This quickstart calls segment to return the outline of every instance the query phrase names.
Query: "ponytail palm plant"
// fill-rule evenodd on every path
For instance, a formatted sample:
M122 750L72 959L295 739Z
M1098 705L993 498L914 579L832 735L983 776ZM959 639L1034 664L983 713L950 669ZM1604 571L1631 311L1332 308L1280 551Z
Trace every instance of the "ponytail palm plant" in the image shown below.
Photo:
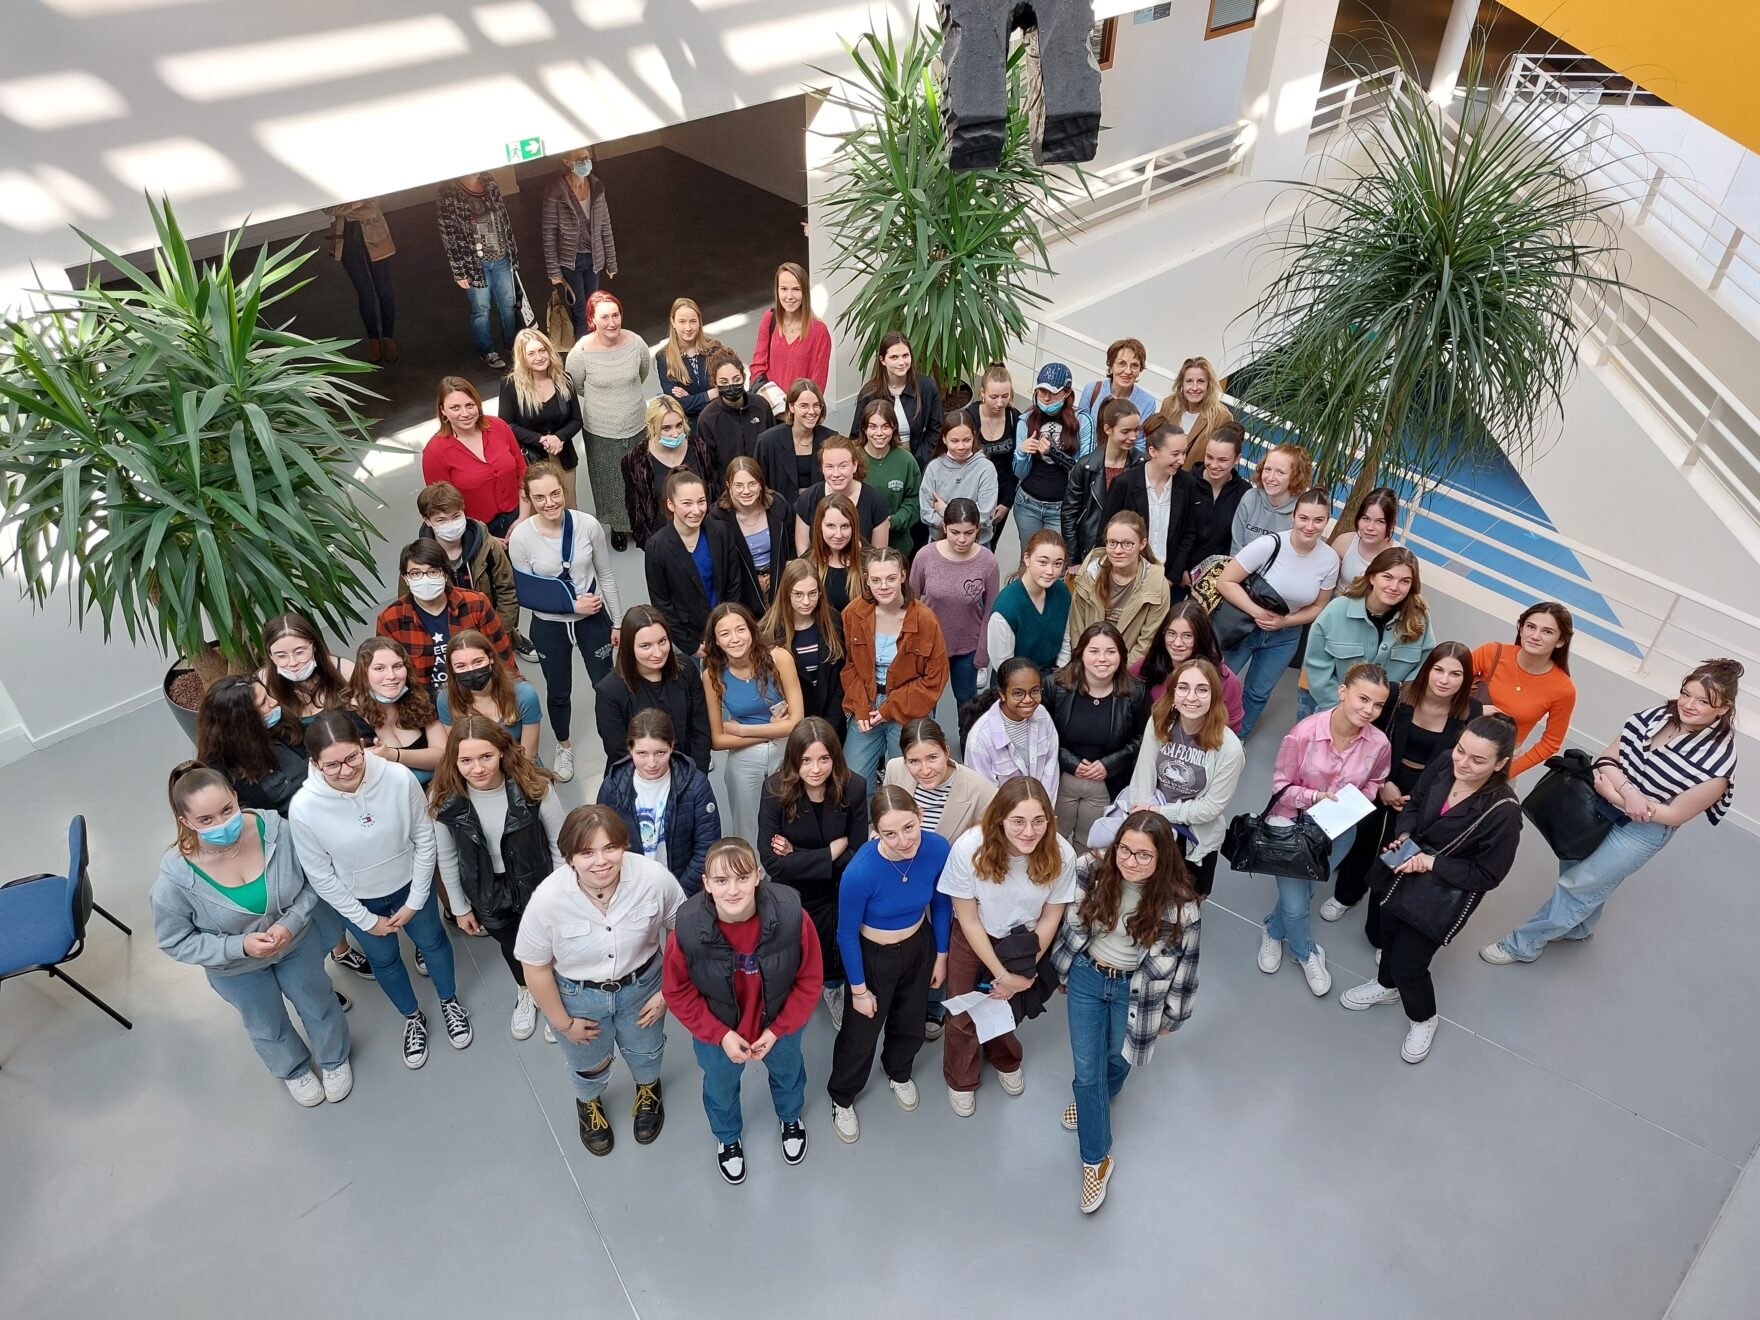
M1499 106L1484 83L1484 33L1472 43L1463 79L1467 93L1454 119L1429 99L1407 53L1394 42L1403 76L1382 93L1378 113L1360 121L1319 182L1298 182L1301 198L1292 220L1269 241L1281 270L1247 314L1256 322L1250 367L1240 374L1237 395L1295 433L1328 483L1355 477L1345 516L1391 467L1430 481L1471 470L1503 452L1520 461L1560 413L1585 329L1628 287L1617 275L1616 195L1589 185L1572 163L1573 145L1587 115L1539 99Z

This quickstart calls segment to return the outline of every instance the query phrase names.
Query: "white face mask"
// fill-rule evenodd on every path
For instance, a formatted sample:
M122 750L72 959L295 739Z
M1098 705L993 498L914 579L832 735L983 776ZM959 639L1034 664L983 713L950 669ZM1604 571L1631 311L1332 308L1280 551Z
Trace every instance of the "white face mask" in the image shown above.
M468 524L468 518L463 515L448 520L431 522L430 526L436 538L441 541L455 543L461 541Z
M444 579L424 578L409 582L411 593L418 599L424 601L433 601L444 595L446 588L446 583Z
M315 657L299 669L290 669L277 665L276 668L281 677L293 683L303 682L311 677L317 669L317 662Z

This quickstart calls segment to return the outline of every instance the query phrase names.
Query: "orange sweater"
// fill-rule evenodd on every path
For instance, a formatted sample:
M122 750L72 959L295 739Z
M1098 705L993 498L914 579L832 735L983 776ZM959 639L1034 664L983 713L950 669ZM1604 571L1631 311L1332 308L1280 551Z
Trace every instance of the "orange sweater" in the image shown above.
M1488 681L1491 704L1516 721L1518 747L1525 742L1543 717L1546 725L1540 739L1513 759L1509 772L1512 778L1558 753L1569 728L1577 693L1573 680L1557 665L1543 675L1532 675L1521 669L1517 661L1517 646L1489 641L1472 652L1474 681Z

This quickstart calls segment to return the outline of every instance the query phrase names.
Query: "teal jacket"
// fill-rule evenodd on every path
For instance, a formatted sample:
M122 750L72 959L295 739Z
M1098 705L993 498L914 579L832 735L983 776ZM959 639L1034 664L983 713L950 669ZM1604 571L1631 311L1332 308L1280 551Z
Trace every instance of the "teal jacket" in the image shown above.
M1397 621L1392 621L1381 635L1367 617L1365 600L1339 596L1330 601L1311 626L1304 664L1309 693L1320 709L1329 709L1337 704L1337 689L1345 673L1358 662L1380 663L1393 681L1402 683L1412 678L1435 643L1428 617L1421 635L1410 641L1400 639Z

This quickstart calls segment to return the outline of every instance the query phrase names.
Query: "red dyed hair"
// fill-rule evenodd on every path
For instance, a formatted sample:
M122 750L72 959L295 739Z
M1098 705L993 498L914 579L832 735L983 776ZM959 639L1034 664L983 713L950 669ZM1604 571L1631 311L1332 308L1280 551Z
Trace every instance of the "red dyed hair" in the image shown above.
M589 328L594 328L596 319L596 309L599 305L608 303L614 307L621 313L623 309L621 302L615 295L603 290L598 290L588 296L585 314Z

